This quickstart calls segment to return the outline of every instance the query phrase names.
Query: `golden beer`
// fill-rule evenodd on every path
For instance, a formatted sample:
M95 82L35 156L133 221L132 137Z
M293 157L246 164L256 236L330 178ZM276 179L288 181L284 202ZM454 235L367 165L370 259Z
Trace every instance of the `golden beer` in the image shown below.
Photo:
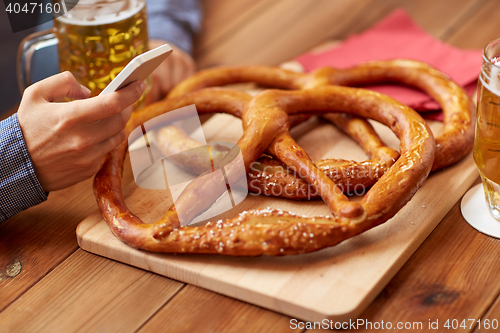
M496 219L500 221L500 63L496 64L490 61L497 56L496 52L500 52L500 43L490 43L485 49L483 56L483 63L478 84L477 119L476 124L476 130L473 155L481 176L486 198L491 212Z
M146 8L144 0L119 0L112 2L104 2L100 5L94 1L89 4L82 0L68 13L55 19L54 24L54 30L58 40L58 47L60 71L70 71L80 83L91 90L93 96L98 95L131 60L138 55L148 50L148 37Z

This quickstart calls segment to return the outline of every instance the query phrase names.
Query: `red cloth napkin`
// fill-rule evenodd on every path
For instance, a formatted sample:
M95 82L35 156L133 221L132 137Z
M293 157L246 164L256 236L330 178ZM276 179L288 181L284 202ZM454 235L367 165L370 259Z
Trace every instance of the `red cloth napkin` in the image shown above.
M403 9L397 9L370 29L360 34L351 36L334 48L318 53L310 53L299 56L296 60L300 62L307 72L326 66L341 68L346 68L354 66L360 63L372 60L388 60L398 58L404 58L417 60L425 62L450 76L455 82L465 88L471 95L474 90L479 73L482 59L482 50L461 50L447 44L431 36L415 23ZM393 85L382 85L378 86L370 86L369 88L388 95L420 112L440 110L440 106L426 94L408 87ZM442 113L427 114L426 118L442 120Z

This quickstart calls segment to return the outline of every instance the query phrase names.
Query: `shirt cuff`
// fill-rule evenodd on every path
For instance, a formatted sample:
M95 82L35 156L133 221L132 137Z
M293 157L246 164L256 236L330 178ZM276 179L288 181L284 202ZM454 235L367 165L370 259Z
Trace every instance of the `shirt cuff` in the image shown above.
M16 114L0 122L0 221L5 220L23 210L36 205L47 200L47 194L43 189L36 175L32 161L29 153L17 118L17 114Z

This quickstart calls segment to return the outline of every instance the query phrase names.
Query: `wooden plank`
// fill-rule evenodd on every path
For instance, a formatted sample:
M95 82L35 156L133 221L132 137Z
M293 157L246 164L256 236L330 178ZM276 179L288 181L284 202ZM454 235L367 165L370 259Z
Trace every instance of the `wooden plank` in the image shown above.
M0 224L0 272L0 309L4 309L11 302L21 295L41 278L77 249L78 245L74 236L74 231L81 218L93 210L95 206L89 180L66 190L51 193L47 202L35 207L31 208ZM13 272L7 273L15 267L19 267Z
M473 15L469 16L468 19L457 25L456 30L446 41L458 47L465 48L476 48L483 49L489 41L500 36L500 23L497 16L494 11L498 11L498 1L492 0L485 0L481 1L478 1L474 9Z
M456 27L460 27L460 21L477 11L485 0L458 0L454 2L426 0L421 1L405 0L371 1L367 0L333 1L289 1L282 1L253 17L254 20L241 22L237 29L228 34L222 42L214 43L206 47L196 55L200 68L221 64L228 65L259 64L274 65L292 58L329 39L344 39L353 33L360 33L367 29L397 8L403 8L409 13L413 20L431 35L440 38L448 37ZM460 43L456 43L453 39L451 44L461 47ZM472 44L467 47L477 47ZM489 10L490 16L493 11Z
M416 17L417 23L422 23L421 25L427 29L432 35L457 47L470 48L475 48L473 44L463 45L457 44L448 38L453 34L466 22L475 15L478 10L482 7L487 0L461 0L448 3L444 1L437 3L433 3L426 0L427 3L423 4L419 11L420 15ZM429 5L433 5L433 12L428 12L427 10ZM441 23L444 18L446 24ZM410 3L414 4L416 3L409 0Z
M375 4L371 4L371 8L366 11L371 17L375 16L372 13L383 11L384 15L379 17L387 15L397 8L403 8L411 17L413 21L425 30L429 34L437 38L444 39L452 32L449 30L459 24L467 16L473 14L481 0L469 0L443 1L423 0L419 1L409 0L396 0L396 1L385 2L385 6L380 6L382 9L377 9ZM371 22L364 20L362 24L356 25L355 31L360 32L365 30L377 22L377 20Z
M288 0L279 2L239 29L223 42L197 55L197 64L202 68L219 64L232 65L254 64L275 65L294 57L306 51L324 41L333 32L349 25L354 17L363 10L364 5L374 0L354 0L340 0L336 1L322 0Z
M220 256L198 256L194 255L178 256L151 253L130 248L114 237L98 212L84 221L77 230L80 246L85 250L155 272L184 282L193 284L301 319L307 320L328 318L333 319L354 318L366 307L461 196L477 176L477 170L470 156L458 164L431 176L408 204L390 222L332 248L310 254L280 258L265 257L255 258L235 258ZM312 122L296 129L293 133L298 136L298 143L307 150L313 160L329 157L341 156L347 159L363 160L365 156L361 149L351 140L327 124ZM321 201L300 202L250 195L240 205L216 219L232 216L239 212L268 206L309 216L330 214L326 205ZM131 210L145 221L153 222L164 214L167 191L138 189L126 198ZM203 126L207 141L235 142L241 135L241 122L229 115L216 115ZM379 124L374 124L377 131L388 145L396 148L400 143L388 128ZM444 190L449 196L435 196ZM434 123L435 131L443 125ZM317 142L327 142L331 144L318 145ZM157 207L154 209L143 209L143 207ZM450 182L451 177L457 181Z
M63 190L49 193L48 201L20 213L8 220L0 224L0 286L0 311L22 294L75 251L78 247L75 235L75 230L79 222L87 216L97 208L92 190L92 178ZM124 184L128 183L133 179L129 169L124 173ZM125 186L124 190L128 192L131 188Z
M471 26L476 29L468 30L470 34L469 38L463 39L457 36L456 40L452 37L453 44L460 46L458 43L463 43L464 47L471 47L470 40L474 40L474 37L477 35L481 36L483 29L491 30L492 33L494 30L498 31L497 27L493 24L484 24L484 22L494 22L492 21L483 21L479 20L476 25ZM440 17L444 15L445 17L455 6L455 2L451 2L444 1L434 3L440 3L447 4L448 8L440 12L432 11L433 6L432 2L427 8L429 12L429 15L435 15L439 16L434 20L438 29L439 29L438 25L439 26L438 22L442 22ZM372 12L369 10L364 9L361 13L363 15L359 15L355 18L359 18L361 16L369 16ZM7 289L0 285L0 299L3 299L4 293ZM489 10L485 10L485 14L490 13L492 16L495 11L490 6ZM390 312L386 312L386 319L391 317L393 313L399 313L397 308L396 311L391 314ZM49 266L42 268L46 271L38 276L43 276L46 272L50 270ZM372 9L375 9L379 7L383 7L380 2L376 2L378 6L373 6ZM3 237L2 231L0 228L0 235L2 235L1 242L4 242L4 239L7 239L7 237ZM221 308L229 311L228 316L231 316L231 307L227 308ZM426 261L431 261L433 257L432 258L432 254L429 258L422 259L423 261L428 260ZM439 235L445 240L447 239L447 235L445 234ZM16 272L15 266L17 265L12 265L12 272ZM372 22L378 21L375 14ZM483 42L479 43L480 45L474 47L480 47L484 46ZM424 10L421 10L423 19L425 17ZM347 29L344 29L344 31L349 31L351 30L346 24ZM410 15L415 18L414 13L410 11ZM33 241L36 241L36 237L32 236ZM364 30L363 28L359 28L358 32ZM34 257L34 261L39 259L38 257ZM67 201L62 201L63 204L67 204ZM427 26L425 26L426 30L429 31ZM350 24L354 24L356 22L350 22ZM43 233L41 233L40 236L43 237ZM55 235L56 238L61 235ZM22 290L21 292L16 295L22 294ZM417 22L422 23L418 20L417 18ZM18 246L17 243L15 243L15 246ZM2 255L5 252L1 251ZM36 282L36 279L31 280ZM492 39L490 37L486 37L489 39ZM58 221L63 223L65 221ZM55 234L52 230L51 233ZM485 17L489 17L486 14ZM371 25L367 25L368 28ZM478 29L479 26L482 29ZM75 199L70 197L69 199ZM4 265L0 266L0 267L4 267ZM186 308L185 311L189 311ZM219 320L225 320L223 318ZM42 266L44 263L42 261ZM446 306L445 304L441 306ZM467 28L469 29L472 27ZM376 304L380 305L379 303ZM460 25L457 26L460 27ZM59 209L59 207L56 208ZM425 265L425 263L422 264ZM10 281L16 281L15 280Z
M0 286L0 312L49 272L78 248L74 231L81 219L96 208L91 189L91 179L67 189L50 193L48 201L40 205L29 209L20 213L8 220L0 224ZM17 106L5 113L5 117L14 114L17 110ZM127 175L128 180L131 175Z
M191 285L187 285L140 329L138 333L147 332L159 332L168 327L169 332L238 332L300 332L300 330L294 330L290 328L290 318L258 307L205 290Z
M474 333L480 333L496 331L500 328L500 297L497 297L490 309L486 312L484 316L482 317L480 323L476 320Z
M460 25L468 16L472 15L483 1L481 0L466 0L444 1L422 0L420 1L408 0L396 1L395 5L404 9L408 12L414 21L428 33L437 38L444 40L452 33L454 28ZM469 45L468 48L473 47Z
M263 11L278 2L275 0L241 0L237 1L227 0L206 0L202 2L203 13L202 26L200 32L196 35L195 42L195 55L214 44L222 41L229 36L242 25L252 20Z
M60 265L6 309L0 313L0 319L2 330L14 332L134 332L166 302L182 288L183 284L163 277L78 250Z
M377 298L360 317L371 322L378 322L390 320L395 324L399 322L423 322L425 329L429 322L439 321L440 332L446 330L443 326L447 320L457 319L461 323L463 319L481 319L483 315L500 291L499 277L500 271L500 263L497 259L500 254L500 241L477 232L464 221L460 211L460 202L458 202L442 222ZM498 311L494 308L486 318L498 318ZM458 331L468 332L472 331L467 321L467 329ZM359 332L375 332L376 330L363 329ZM310 333L319 331L311 330Z
M498 266L495 259L500 249L499 241L485 236L475 231L462 219L458 203L433 233L371 305L360 317L372 322L390 319L394 323L398 321L424 322L439 320L441 331L446 320L478 319L498 319ZM471 48L481 48L491 39L497 36L500 26L494 15L495 5L493 1L471 1L470 11L462 15L442 36L448 36L446 41L458 47ZM497 302L483 318L483 314L488 308L495 296ZM461 331L473 331L468 320L468 329ZM376 330L365 329L360 331L372 332ZM493 24L483 24L488 21ZM307 333L317 331L311 330Z

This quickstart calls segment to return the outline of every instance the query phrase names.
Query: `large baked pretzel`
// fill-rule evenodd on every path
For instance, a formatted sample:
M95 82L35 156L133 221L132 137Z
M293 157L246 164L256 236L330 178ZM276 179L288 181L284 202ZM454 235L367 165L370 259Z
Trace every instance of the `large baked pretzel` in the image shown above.
M399 157L398 152L386 146L378 136L369 122L359 117L336 114L325 114L323 117L347 133L361 145L370 159L366 161L360 162L338 159L326 159L316 162L316 165L346 193L352 193L363 192L374 184L389 168ZM186 93L206 87L221 86L229 84L245 82L253 82L264 86L276 88L293 89L326 85L321 82L311 82L305 74L293 72L272 67L258 66L248 66L250 67L219 68L202 71L185 80L175 87L169 94L169 98L180 96ZM269 157L261 157L251 168L248 175L248 187L250 191L270 196L276 196L298 200L311 199L320 196L301 176L302 171L291 168L284 168L280 161ZM160 132L158 136L160 145L165 154L169 155L187 145L195 147L201 144L190 139L185 135L170 128ZM298 146L288 132L283 134L280 141L276 140L268 147L267 154L276 157L276 150L281 145ZM290 119L292 127L309 118L295 116ZM191 163L194 170L196 165L201 163Z
M329 178L315 166L299 146L283 148L279 144L275 154L288 166L296 166L308 171L305 179L312 184L330 208L335 217L300 217L283 211L265 210L246 212L235 218L198 227L180 227L178 212L192 219L210 207L214 202L208 199L216 188L225 188L225 182L212 173L191 182L164 217L152 224L145 224L126 207L121 192L121 180L122 166L127 148L126 141L108 154L94 181L94 189L101 214L115 235L131 246L156 252L207 253L243 256L296 254L313 251L333 245L382 223L392 217L407 203L430 172L435 154L435 143L432 135L424 120L414 111L387 96L363 89L331 86L301 91L268 90L254 98L242 115L244 132L238 143L247 171L273 141L285 139L289 128L288 115L303 113L319 113L344 112L376 120L390 127L400 139L401 157L368 192L359 203L349 201ZM235 91L207 89L169 99L150 106L134 114L127 126L129 133L141 123L160 114L187 105L196 104L199 113L214 112L226 112L238 116L243 102ZM229 162L225 167L227 177L241 177L236 163Z
M327 85L355 86L374 83L387 82L397 82L419 89L427 93L441 105L444 115L444 126L442 134L436 137L436 156L432 170L437 170L456 163L469 154L473 147L475 112L475 108L464 90L452 81L443 73L422 62L402 59L387 61L372 61L348 69L322 68L307 74L288 71L283 69L263 66L226 67L203 70L180 83L170 92L169 97L177 96L206 87L220 86L242 82L254 82L264 86L286 89L301 89Z
M335 113L321 115L351 136L364 150L371 160L358 162L341 159L328 159L316 161L315 165L332 180L345 194L362 194L378 180L399 157L399 152L385 146L369 122L362 118L347 114ZM284 167L280 161L264 154L251 167L247 177L248 189L255 193L296 200L307 200L318 198L319 195L301 175L303 171ZM176 156L175 158L169 157L170 161L184 169L198 175L206 170L206 164L200 154L196 154L196 148L203 144L191 138L181 128L171 125L162 128L157 132L156 137L157 146L165 156ZM225 146L215 145L211 150L212 159L218 160L229 151ZM302 114L290 116L290 127L299 124L311 116ZM273 150L267 149L266 154L275 155Z

